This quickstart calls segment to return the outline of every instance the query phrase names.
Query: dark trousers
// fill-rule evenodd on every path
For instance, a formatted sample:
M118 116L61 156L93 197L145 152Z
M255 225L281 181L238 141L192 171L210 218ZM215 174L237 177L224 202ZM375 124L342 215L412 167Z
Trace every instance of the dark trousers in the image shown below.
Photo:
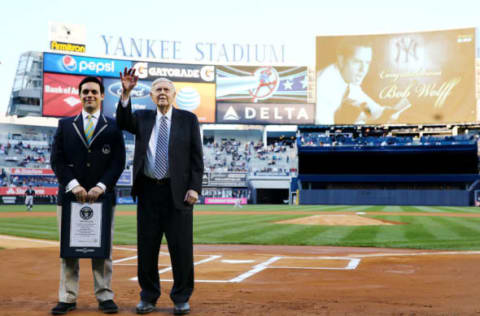
M158 261L160 248L163 235L165 234L169 250L174 281L170 296L171 300L175 303L182 303L188 301L193 291L194 285L193 242L193 215L191 211L184 211L178 210L174 206L169 182L160 184L143 178L144 185L138 197L137 222L138 272L138 278L141 289L140 298L144 301L155 304L160 295L160 280L158 270Z

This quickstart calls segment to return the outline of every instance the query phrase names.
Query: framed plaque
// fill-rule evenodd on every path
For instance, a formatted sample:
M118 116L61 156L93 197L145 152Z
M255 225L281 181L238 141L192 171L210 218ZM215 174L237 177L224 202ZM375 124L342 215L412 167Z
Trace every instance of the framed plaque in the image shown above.
M66 194L62 204L60 252L60 257L65 258L109 258L111 249L112 206L111 199L107 198L100 199L93 203L78 203L72 194Z

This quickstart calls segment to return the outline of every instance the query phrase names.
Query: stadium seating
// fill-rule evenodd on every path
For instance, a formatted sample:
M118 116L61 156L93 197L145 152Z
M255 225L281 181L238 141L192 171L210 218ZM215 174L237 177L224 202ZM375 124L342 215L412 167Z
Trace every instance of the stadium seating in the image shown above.
M333 127L308 127L300 130L300 135L297 139L299 162L300 203L311 204L393 204L411 203L415 204L470 205L479 182L478 167L478 129L455 128L456 133L460 130L465 132L457 135L450 127L436 128L419 126L415 127L361 126L337 126ZM404 194L411 194L407 199Z

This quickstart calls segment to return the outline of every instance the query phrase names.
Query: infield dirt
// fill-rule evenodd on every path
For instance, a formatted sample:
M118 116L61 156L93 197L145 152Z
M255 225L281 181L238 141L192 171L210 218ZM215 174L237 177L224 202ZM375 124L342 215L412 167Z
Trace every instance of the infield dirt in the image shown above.
M195 267L196 288L191 300L192 315L434 315L478 315L480 311L480 301L478 297L480 278L479 268L480 252L447 252L368 248L221 245L195 245L195 262L205 261ZM43 241L33 241L30 248L24 239L21 245L0 251L0 265L2 273L0 280L0 315L47 315L56 302L59 276L59 248L51 242L40 248L36 247ZM120 307L119 315L134 315L139 296L139 286L133 279L136 275L135 247L116 246L113 252L114 265L113 286L116 295L115 300ZM76 310L68 315L100 315L93 293L92 277L89 259L82 259L81 264L79 297ZM168 297L171 286L171 273L162 273L162 295L157 304L157 310L151 315L172 315L172 304ZM259 271L239 282L227 282L255 268ZM169 267L168 255L162 252L159 271ZM360 260L354 269L344 269L352 259ZM265 269L257 268L270 260ZM216 258L207 263L205 258ZM280 258L276 261L272 262L271 258Z

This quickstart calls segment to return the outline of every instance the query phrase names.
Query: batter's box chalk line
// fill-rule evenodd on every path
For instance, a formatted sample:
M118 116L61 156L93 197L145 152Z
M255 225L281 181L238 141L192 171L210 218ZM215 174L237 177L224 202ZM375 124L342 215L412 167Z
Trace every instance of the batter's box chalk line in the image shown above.
M233 278L224 280L206 280L196 279L195 282L202 283L239 283L266 269L297 269L320 270L353 270L357 268L361 261L361 258L343 257L305 257L283 256L274 256L251 267L251 269L244 272ZM291 262L293 260L341 260L346 261L345 265L341 267L303 266L297 266L293 265L285 266L272 266L273 263L281 261L283 259L287 259ZM222 255L199 255L207 258L194 262L195 267L196 266L222 258ZM224 259L220 260L220 263L231 264L246 264L255 262L255 260L247 259L249 260L238 260ZM123 259L115 260L113 264L121 264L126 261L135 260L137 256L132 256ZM159 274L163 274L172 270L171 266L159 270ZM173 279L162 279L162 281L173 282ZM138 277L128 279L132 281L138 281Z

